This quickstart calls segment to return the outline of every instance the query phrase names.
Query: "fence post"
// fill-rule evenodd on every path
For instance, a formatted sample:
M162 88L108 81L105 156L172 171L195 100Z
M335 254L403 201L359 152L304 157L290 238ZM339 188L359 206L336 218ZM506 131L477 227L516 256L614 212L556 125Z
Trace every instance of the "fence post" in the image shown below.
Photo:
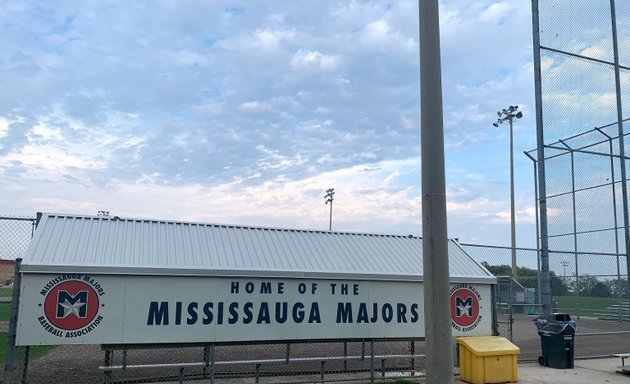
M16 350L15 346L16 340L16 332L18 313L20 288L21 284L20 269L22 259L17 257L14 273L11 309L11 314L7 338L7 348L5 358L4 378L3 381L6 384L11 384L13 377L15 368L16 356L15 357Z
M22 354L21 359L22 357L22 363L21 384L27 384L26 378L27 376L28 367L30 352L30 346L25 346L23 347L22 348Z
M109 349L105 349L104 363L105 367L109 368L111 366L112 362L112 355L113 351ZM112 373L111 369L106 369L104 372L104 378L105 384L109 384L111 383Z
M411 367L411 376L415 376L415 341L411 341L410 349L411 351L411 361L410 359Z
M204 379L208 379L208 368L210 364L210 349L208 345L204 345L203 350L203 358L204 362L203 373L203 377Z
M371 379L371 383L374 383L375 379L375 360L374 362L375 356L375 352L374 339L371 339L370 344L370 353L371 359L370 357L371 362L370 375Z
M215 349L215 344L211 344L210 354L211 364L211 376L210 380L211 384L214 384L215 380L215 362L216 358Z

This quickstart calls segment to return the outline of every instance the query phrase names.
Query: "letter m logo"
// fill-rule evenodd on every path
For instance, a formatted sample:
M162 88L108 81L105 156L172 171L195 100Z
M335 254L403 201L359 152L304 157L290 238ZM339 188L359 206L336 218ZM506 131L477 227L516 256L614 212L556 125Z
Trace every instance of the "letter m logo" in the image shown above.
M75 315L78 318L85 318L87 315L87 311L88 291L80 291L74 296L66 291L60 290L57 295L56 318L64 318L71 314Z
M460 297L456 297L456 316L459 317L467 316L468 317L472 317L473 315L473 301L472 297L467 297L469 298L464 299Z

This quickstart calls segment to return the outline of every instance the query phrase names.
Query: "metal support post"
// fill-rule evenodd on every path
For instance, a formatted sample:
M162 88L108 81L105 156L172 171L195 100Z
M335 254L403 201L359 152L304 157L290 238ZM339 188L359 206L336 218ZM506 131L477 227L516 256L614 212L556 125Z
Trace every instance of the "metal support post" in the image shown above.
M373 338L370 342L370 373L371 383L374 383L375 379L375 353L374 342Z
M509 120L510 150L510 154L509 158L510 164L510 190L511 224L511 257L512 277L517 279L517 268L516 245L515 215L515 198L514 175L514 164L513 141L513 120L511 117Z
M616 96L616 104L618 125L619 141L620 169L621 173L620 177L622 189L622 197L624 224L624 235L625 243L626 263L628 279L628 294L630 300L630 219L628 209L628 192L625 153L623 119L622 99L621 88L620 71L619 54L615 0L610 0L613 44Z
M215 350L215 346L216 345L212 344L210 350L211 367L211 371L210 380L211 384L214 384L215 380L215 363L216 357Z
M27 377L29 361L30 353L30 346L25 346L20 348L22 348L22 369L21 380L21 384L27 384Z
M105 350L105 357L104 366L106 367L110 367L112 362L112 351L110 350ZM112 372L109 368L104 371L104 380L105 384L110 384L111 382Z
M415 357L414 359L415 351L415 342L413 341L411 341L410 349L411 355L412 356L410 360L411 376L415 376Z
M204 362L203 371L203 378L206 379L208 378L208 368L210 364L210 347L206 345L206 346L203 347L203 358Z
M514 320L513 315L513 300L514 302L513 293L513 285L514 281L512 277L510 277L509 280L508 295L509 293L508 311L508 315L509 319L508 320L509 340L513 342L513 324Z
M574 152L570 149L571 168L572 194L571 192L572 200L573 237L575 272L576 289L575 290L575 302L577 318L579 321L580 317L580 293L578 257L578 246L577 223L576 195L575 174L575 157Z
M541 294L543 314L550 314L552 310L551 305L550 284L549 261L548 231L547 210L546 180L545 171L544 139L543 122L542 97L542 87L540 57L540 48L539 13L538 0L532 0L532 19L533 39L534 73L536 121L537 151L538 175L538 189L540 196L539 203L540 225L540 245L541 281Z
M21 279L20 268L22 260L23 259L19 258L16 261L14 273L13 284L11 308L11 313L7 338L7 346L5 358L4 377L3 382L6 384L11 384L15 370L16 356L16 333L19 305L19 298L21 286Z

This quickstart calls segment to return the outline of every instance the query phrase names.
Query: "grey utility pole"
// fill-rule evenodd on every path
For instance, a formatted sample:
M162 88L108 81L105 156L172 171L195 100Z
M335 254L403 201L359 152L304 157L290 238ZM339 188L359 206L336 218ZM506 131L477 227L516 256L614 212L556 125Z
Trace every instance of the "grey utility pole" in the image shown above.
M445 170L440 45L439 12L438 0L419 0L419 35L420 57L421 109L422 228L423 238L423 274L426 357L426 372L427 384L447 384L453 382L453 347L450 306L448 244L445 187Z
M512 105L505 109L497 112L498 118L497 122L493 123L496 128L505 121L509 121L509 138L510 154L509 158L510 166L510 194L511 216L511 250L512 256L511 265L513 278L517 277L516 245L515 226L515 208L514 175L514 164L513 141L513 118L519 119L523 116L522 112L518 111L518 106Z
M330 204L329 227L329 231L333 230L332 229L332 217L333 199L334 201L333 195L335 194L334 189L335 188L331 188L326 190L326 194L324 197L326 200L325 204L331 203Z

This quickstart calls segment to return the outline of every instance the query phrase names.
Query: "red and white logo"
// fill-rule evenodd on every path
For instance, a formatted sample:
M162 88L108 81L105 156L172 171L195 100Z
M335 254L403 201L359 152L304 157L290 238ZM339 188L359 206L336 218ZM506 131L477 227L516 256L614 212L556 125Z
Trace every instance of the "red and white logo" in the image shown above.
M454 323L461 327L468 327L475 323L479 317L480 307L478 296L478 294L471 289L467 288L460 288L452 292L450 299L451 316Z
M91 332L103 321L103 317L99 312L104 305L102 298L105 294L105 290L96 280L89 276L78 274L57 275L40 289L43 301L38 304L41 309L41 315L36 319L44 329L52 335L59 337L70 338L83 336Z
M87 283L80 281L66 281L56 286L49 291L44 302L44 312L47 319L52 325L60 329L68 331L80 329L88 325L97 315L99 308L99 298L97 292Z

